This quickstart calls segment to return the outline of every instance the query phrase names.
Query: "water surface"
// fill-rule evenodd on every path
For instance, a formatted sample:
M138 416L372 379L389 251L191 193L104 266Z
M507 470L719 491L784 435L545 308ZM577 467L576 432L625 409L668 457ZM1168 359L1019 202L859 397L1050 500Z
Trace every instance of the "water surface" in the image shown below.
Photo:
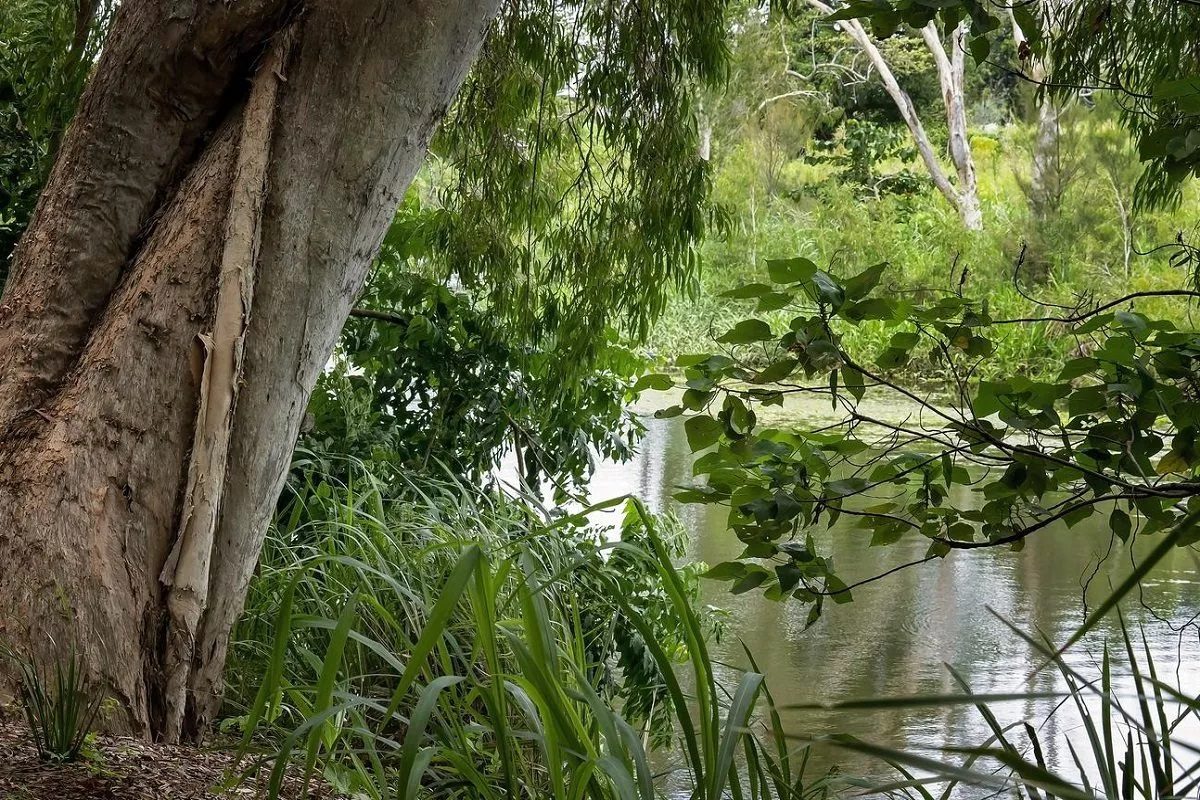
M727 633L713 651L727 664L725 683L732 689L740 669L748 666L742 643L751 649L778 703L786 705L959 691L945 665L953 665L978 692L1037 692L1062 690L1062 679L1051 668L1029 677L1039 658L988 608L1025 631L1040 631L1057 643L1064 641L1108 590L1125 576L1148 541L1131 552L1109 534L1106 513L1097 513L1071 530L1055 526L1032 536L1023 551L997 550L958 551L946 559L910 569L854 591L854 603L827 606L822 619L806 631L807 605L766 601L759 593L731 596L721 583L705 582L705 601L729 611ZM631 464L600 464L590 486L593 501L628 493L641 497L653 511L674 509L692 536L689 557L713 564L736 557L743 547L725 526L727 508L676 504L671 496L678 486L691 482L691 459L680 420L647 419L647 434ZM1200 640L1190 622L1200 615L1199 559L1190 548L1174 551L1124 608L1129 625L1144 632L1160 677L1194 696L1200 692ZM966 706L884 710L788 710L783 713L784 728L798 736L847 733L896 748L933 748L982 744L990 733L978 711ZM832 555L840 577L850 583L924 555L928 542L919 537L881 548L867 548L870 536L845 517L832 529L815 534L823 554ZM1050 716L1056 701L1043 699L1004 703L993 709L1004 724L1026 719L1038 726L1047 762L1074 775L1075 770L1065 742L1086 748L1078 716L1066 709ZM815 773L837 764L845 772L880 780L895 778L886 766L825 746L813 752ZM1068 654L1069 663L1094 678L1105 641L1118 652L1123 646L1115 619ZM1177 736L1200 746L1200 727L1187 721ZM1123 655L1117 685L1135 702ZM1185 751L1178 754L1185 765L1195 759Z

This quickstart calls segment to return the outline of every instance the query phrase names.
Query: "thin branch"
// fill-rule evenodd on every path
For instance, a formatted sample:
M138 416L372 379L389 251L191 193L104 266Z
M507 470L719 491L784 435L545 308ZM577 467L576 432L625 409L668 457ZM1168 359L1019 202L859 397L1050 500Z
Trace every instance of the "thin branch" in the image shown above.
M1067 324L1072 324L1080 322L1110 309L1139 298L1160 297L1187 297L1200 299L1200 292L1183 289L1177 290L1154 290L1134 292L1085 312L1080 312L1067 316L1049 316L1005 319L992 321L992 325L1011 324L1022 324L1042 322L1057 322Z
M390 312L376 310L363 308L353 308L348 315L351 317L369 319L397 325L406 326L411 322L410 317Z

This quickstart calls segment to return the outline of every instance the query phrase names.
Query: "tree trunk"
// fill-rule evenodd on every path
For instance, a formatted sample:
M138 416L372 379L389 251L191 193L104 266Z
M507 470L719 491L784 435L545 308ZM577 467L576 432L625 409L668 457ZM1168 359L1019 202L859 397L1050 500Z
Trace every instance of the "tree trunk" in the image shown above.
M1035 227L1039 228L1056 215L1062 200L1062 162L1059 150L1061 109L1053 96L1047 91L1037 104L1037 122L1034 137L1029 192L1030 205ZM1047 66L1044 59L1034 57L1027 68L1028 80L1037 86L1044 83L1047 76ZM1019 52L1029 51L1028 36L1012 15L1013 34ZM1051 17L1058 4L1052 1L1045 5Z
M226 651L286 470L307 399L357 295L400 198L424 157L428 141L477 51L499 0L242 0L236 3L165 3L125 0L15 260L0 308L0 606L0 638L46 660L76 649L91 676L123 709L109 726L169 740L197 738L218 709Z
M1054 99L1047 96L1039 103L1032 159L1030 183L1030 201L1036 226L1053 219L1058 212L1062 201L1062 163L1059 150L1060 134L1060 110Z
M1023 277L1037 283L1047 280L1051 276L1052 266L1049 255L1048 237L1060 208L1066 183L1060 149L1060 125L1061 109L1054 97L1047 91L1044 95L1035 97L1037 115L1032 148L1029 183L1027 189L1031 218L1025 271ZM1047 76L1047 65L1044 59L1033 57L1027 67L1027 79L1036 85L1044 84ZM1016 21L1016 16L1011 14L1013 35L1019 52L1032 55L1028 34ZM1047 28L1040 33L1045 36L1057 5L1056 0L1048 0L1044 6Z
M879 75L885 90L895 104L910 133L929 175L935 186L957 212L965 227L971 230L982 230L982 224L974 168L966 135L965 109L961 91L957 94L961 115L961 153L966 152L965 161L954 159L961 183L957 188L947 177L910 96L902 87L872 37L857 19L837 21L834 26L848 35L855 44L868 58ZM809 6L827 15L834 13L834 8L823 0L807 0ZM950 101L947 99L947 120L952 132L956 122L951 121ZM938 40L938 50L947 64L947 76L952 68ZM959 68L960 84L963 68ZM947 98L945 85L942 94ZM965 172L960 163L969 168ZM943 72L939 64L939 76Z
M964 226L970 230L979 230L983 228L976 172L969 140L965 103L965 53L968 24L963 20L951 34L950 52L948 56L934 22L922 28L922 36L935 61L946 115L949 153L958 178L959 213Z

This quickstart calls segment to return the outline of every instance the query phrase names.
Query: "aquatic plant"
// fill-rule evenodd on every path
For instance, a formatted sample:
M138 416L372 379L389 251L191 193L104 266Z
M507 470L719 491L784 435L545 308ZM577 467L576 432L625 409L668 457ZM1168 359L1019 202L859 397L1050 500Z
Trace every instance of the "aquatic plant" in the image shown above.
M534 512L531 501L481 495L450 481L389 491L376 475L363 474L341 486L311 475L280 513L239 634L238 657L230 674L245 708L226 725L243 729L245 751L273 768L271 787L277 792L288 764L299 760L307 773L320 769L339 789L375 798L431 796L487 798L654 797L664 776L652 766L667 749L680 764L672 770L699 800L746 792L753 797L809 797L826 793L829 781L807 775L807 754L787 744L761 674L745 671L727 696L706 645L712 625L695 607L695 570L675 568L672 535L634 499L614 501L566 516ZM587 526L587 514L625 503L619 538L606 545ZM754 718L764 699L769 722Z

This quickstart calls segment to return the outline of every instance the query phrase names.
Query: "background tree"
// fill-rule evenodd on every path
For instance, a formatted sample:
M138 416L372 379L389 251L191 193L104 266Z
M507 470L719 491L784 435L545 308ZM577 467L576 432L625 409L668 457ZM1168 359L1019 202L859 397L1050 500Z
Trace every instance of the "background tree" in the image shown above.
M948 135L948 152L957 174L958 184L952 183L946 174L917 109L908 93L900 84L877 44L860 21L819 0L806 0L810 6L833 20L836 27L844 32L865 53L908 128L927 171L934 184L959 215L963 225L969 230L979 230L983 227L974 162L967 133L965 89L965 59L967 24L965 20L950 30L946 42L934 25L921 26L919 34L933 56L939 81ZM895 28L883 32L890 35Z

